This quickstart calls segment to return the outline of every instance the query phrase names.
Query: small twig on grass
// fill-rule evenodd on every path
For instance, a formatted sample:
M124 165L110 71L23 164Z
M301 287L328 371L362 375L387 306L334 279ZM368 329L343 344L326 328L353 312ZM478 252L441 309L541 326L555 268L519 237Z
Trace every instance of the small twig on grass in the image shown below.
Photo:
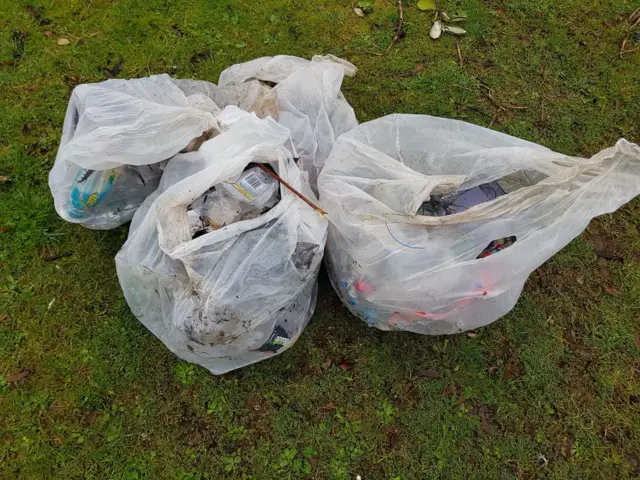
M256 165L273 177L293 193L299 198L316 211L322 215L326 215L326 212L314 204L289 184L273 171L263 164L258 162Z
M637 50L638 50L638 48L626 49L626 45L629 37L627 36L622 40L619 51L618 56L618 58L622 59L625 54L631 53ZM640 21L640 17L638 20Z
M380 53L374 52L369 52L372 54L378 56L382 56L389 52L392 47L395 43L400 37L402 32L403 24L403 7L402 0L398 0L399 17L398 26L395 34L392 40L389 45L384 52Z
M500 109L507 110L507 109L514 110L526 110L527 107L508 104L509 103L502 103L497 101L492 95L492 90L488 87L484 85L480 85L485 90L484 94L494 105Z
M454 99L454 104L459 107L473 111L485 116L489 115L484 111L479 108L472 105L469 105L465 103L455 100Z
M64 258L69 257L73 254L70 252L67 252L57 255L50 256L43 258L43 261L48 262L50 262L58 260Z
M500 113L504 111L505 110L501 107L499 107L492 118L490 123L487 128L491 128L496 120L497 120Z
M460 67L461 66L463 65L463 58L461 54L461 52L459 42L456 42L456 46L458 57Z
M619 52L619 56L621 59L625 51L626 44L628 40L628 37L625 37L622 41L620 47Z
M509 110L526 110L527 107L509 104L507 103L502 103L496 100L492 94L493 90L489 87L480 79L478 79L480 83L480 88L482 92L491 102L496 108L495 112L488 127L490 129L497 120L500 114ZM476 93L476 90L463 86L456 84L450 84L454 87L459 88L472 92Z
M632 23L631 29L632 28L633 28L640 24L640 8L637 8L629 17L627 22Z
M545 128L549 118L544 97L544 95L541 99L540 104L540 126L541 128Z

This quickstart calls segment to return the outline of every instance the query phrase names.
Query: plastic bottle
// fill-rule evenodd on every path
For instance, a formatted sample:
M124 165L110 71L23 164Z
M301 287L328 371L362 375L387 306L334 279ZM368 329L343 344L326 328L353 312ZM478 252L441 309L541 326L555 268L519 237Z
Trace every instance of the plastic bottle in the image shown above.
M91 214L93 209L95 209L109 192L117 176L122 173L123 167L122 168L100 171L80 169L75 178L71 187L69 215L74 218L84 218Z
M235 183L223 183L216 185L192 203L191 208L214 230L238 221L257 217L276 204L278 200L279 185L275 179L258 167L253 167L243 172Z
M157 188L166 162L162 162L153 165L133 166L123 166L118 168L101 171L79 169L71 185L67 212L70 217L86 221L90 219L95 222L99 218L116 217L131 217L133 211L139 207L146 197Z

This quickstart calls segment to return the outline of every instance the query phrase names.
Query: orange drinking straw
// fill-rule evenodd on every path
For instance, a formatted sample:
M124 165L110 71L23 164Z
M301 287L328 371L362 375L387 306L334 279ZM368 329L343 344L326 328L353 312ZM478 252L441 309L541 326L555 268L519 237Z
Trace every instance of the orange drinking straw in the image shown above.
M302 200L308 205L322 215L326 215L326 212L314 204L289 184L280 177L273 171L261 163L257 163L257 166L273 177Z

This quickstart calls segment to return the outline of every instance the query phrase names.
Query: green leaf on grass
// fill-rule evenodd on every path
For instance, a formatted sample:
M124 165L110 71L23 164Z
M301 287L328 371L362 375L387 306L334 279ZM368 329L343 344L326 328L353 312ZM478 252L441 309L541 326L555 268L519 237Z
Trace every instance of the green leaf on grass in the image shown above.
M466 30L460 27L449 25L443 27L443 31L455 35L464 35L468 32Z
M429 10L436 10L436 1L434 0L419 0L417 4L417 5L419 9L424 11Z

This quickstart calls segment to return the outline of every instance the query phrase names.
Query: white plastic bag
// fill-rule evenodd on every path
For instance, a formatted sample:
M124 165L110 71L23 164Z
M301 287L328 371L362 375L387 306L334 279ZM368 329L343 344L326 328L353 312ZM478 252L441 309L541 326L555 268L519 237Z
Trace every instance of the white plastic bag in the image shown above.
M219 78L219 88L222 92L219 101L221 105L233 104L254 112L260 117L271 115L282 125L291 130L291 137L298 154L300 168L309 173L311 184L315 190L318 174L322 168L338 137L357 126L357 121L353 110L340 91L344 76L354 76L357 70L355 66L348 62L332 55L322 56L314 56L311 61L296 57L282 55L273 57L264 57L230 67L222 72ZM252 98L242 106L228 94L234 86L253 92L250 96L245 90L237 98ZM264 82L276 84L272 89L265 87Z
M127 80L109 80L100 83L79 85L73 91L66 113L60 147L49 180L58 214L66 220L96 229L112 228L127 222L144 199L157 188L165 161L188 146L198 137L216 128L215 118L220 110L210 97L216 87L212 83L187 80L174 80L164 74L144 78Z
M158 190L145 201L133 219L128 240L116 257L117 271L126 300L137 318L181 358L201 365L217 375L270 357L283 351L293 344L311 317L316 301L317 278L326 239L327 220L283 186L280 190L281 199L274 207L259 217L230 224L193 239L187 208L210 188L223 182L234 182L251 162L270 163L281 177L309 199L314 198L306 175L297 166L289 149L289 131L270 118L262 120L234 107L227 107L218 119L222 133L204 143L197 152L177 155L167 165Z
M323 210L327 210L330 221L326 261L332 284L350 310L370 325L385 330L404 330L426 334L448 334L476 328L495 321L513 308L529 274L581 233L593 217L614 211L640 193L640 147L624 140L588 159L568 157L529 142L460 121L414 115L392 115L363 124L339 139L318 180ZM418 215L417 211L432 212L432 216Z

